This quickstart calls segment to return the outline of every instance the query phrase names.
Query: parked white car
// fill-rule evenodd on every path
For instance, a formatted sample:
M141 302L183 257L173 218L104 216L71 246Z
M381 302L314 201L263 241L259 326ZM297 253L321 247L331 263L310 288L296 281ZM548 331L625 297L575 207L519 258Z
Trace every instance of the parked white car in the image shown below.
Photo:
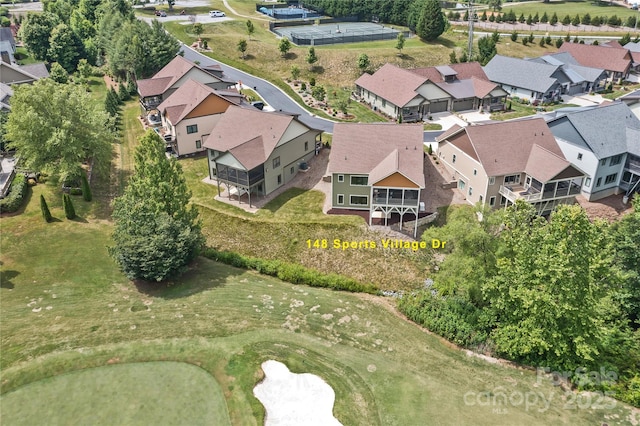
M209 16L212 18L220 17L224 17L226 16L224 12L218 10L214 10L209 12Z

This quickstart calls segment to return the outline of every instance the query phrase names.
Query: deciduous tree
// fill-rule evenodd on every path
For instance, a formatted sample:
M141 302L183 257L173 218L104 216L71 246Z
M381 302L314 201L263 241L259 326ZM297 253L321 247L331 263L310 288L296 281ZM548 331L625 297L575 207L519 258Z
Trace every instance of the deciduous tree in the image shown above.
M282 57L286 57L288 52L292 48L291 43L287 37L282 37L279 42L278 44L278 48L280 52Z
M22 85L14 86L14 95L11 100L12 107L7 126L7 138L11 141L9 147L14 148L18 151L25 167L34 170L43 170L59 176L63 181L68 180L78 181L82 172L82 163L89 159L94 159L94 167L104 170L109 164L113 136L107 127L111 121L107 114L95 106L90 96L80 86L56 83L50 79L42 79L30 85Z
M198 213L193 205L189 206L191 194L188 188L179 163L174 159L166 158L163 142L155 132L149 130L140 140L135 155L135 169L122 196L117 198L114 205L113 217L115 221L115 229L113 235L114 245L109 248L109 253L129 279L141 279L149 281L163 281L184 271L186 267L198 254L204 242L198 218Z
M249 40L251 40L251 36L253 35L255 31L255 27L252 21L251 20L247 20L246 22L246 26L248 37L249 35Z
M318 60L318 58L316 54L315 49L312 45L309 49L306 59L307 62L310 66L313 71L314 65Z
M403 33L401 32L399 32L396 40L396 44L395 48L398 50L400 55L402 54L402 51L404 47L405 41L405 37Z
M361 53L358 58L357 65L358 63L358 67L361 72L362 73L366 71L369 67L370 65L370 61L368 55L365 53Z
M50 46L49 40L53 30L61 21L56 15L49 12L45 12L41 14L30 13L19 31L19 35L26 46L28 51L38 60L47 60Z
M247 49L247 40L243 39L241 39L237 44L237 50L241 52L242 56L242 59L245 59L245 53Z

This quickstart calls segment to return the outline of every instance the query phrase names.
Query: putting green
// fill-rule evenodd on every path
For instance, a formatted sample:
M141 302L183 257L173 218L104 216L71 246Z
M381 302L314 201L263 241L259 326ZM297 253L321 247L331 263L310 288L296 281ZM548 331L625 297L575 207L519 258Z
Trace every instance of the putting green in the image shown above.
M10 425L69 424L114 425L118 424L137 425L148 424L179 425L231 425L222 391L214 378L205 371L191 364L175 362L146 362L144 363L118 364L83 370L46 379L27 385L5 395L1 399L2 424Z

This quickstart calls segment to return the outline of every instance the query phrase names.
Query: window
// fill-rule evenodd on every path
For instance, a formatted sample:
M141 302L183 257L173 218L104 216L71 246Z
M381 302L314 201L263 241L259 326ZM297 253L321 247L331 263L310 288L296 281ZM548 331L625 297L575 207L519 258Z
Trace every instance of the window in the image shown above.
M293 165L290 169L290 174L294 174L295 169L294 169Z
M476 176L477 175L477 171L475 168L473 171L473 175Z
M350 185L353 186L367 186L368 181L368 177L366 176L351 176L350 179Z
M466 184L465 183L463 180L459 180L458 184L458 188L460 189L464 189Z
M191 134L196 133L198 132L198 128L197 125L188 125L186 131L187 129L187 134Z
M606 176L605 180L605 184L609 184L615 182L617 179L617 173L613 174L611 174L607 176Z
M338 194L337 197L337 204L339 205L343 205L344 203L344 194Z
M386 107L386 100L384 99L382 99L382 107Z
M584 186L588 188L589 186L590 188L591 182L591 178L589 177L587 177L585 181Z
M196 140L195 142L197 150L198 149L200 149L202 145L201 140Z
M582 160L583 155L582 153L578 153L577 158L578 160Z
M367 205L368 203L368 196L363 196L351 195L350 198L350 204L353 205Z
M279 156L275 158L274 157L272 164L274 169L280 166L280 158Z
M500 204L501 206L505 205L507 200L506 197L502 196L501 196L500 200Z
M340 174L336 176L338 177L337 178L338 182L344 182L344 175Z
M468 195L471 196L473 192L473 188L471 187L469 187L468 191Z
M279 175L277 177L277 184L280 185L282 184L282 177L283 176Z
M520 183L520 175L510 175L504 177L504 184L507 185L512 184L516 184Z
M495 183L495 177L491 176L493 177L489 177L489 185L494 185Z
M455 163L456 161L456 156L457 155L453 154L452 161L452 163Z
M609 166L613 166L621 163L622 158L622 154L621 154L611 157Z
M602 159L600 162L600 164L601 166L605 166L606 164L606 159Z
M304 151L307 152L308 150L308 145L309 145L308 141L305 141L304 147Z
M602 179L603 178L599 177L596 182L596 187L602 186L601 185Z
M496 197L495 196L491 196L489 201L489 205L493 207L494 206L495 206Z
M482 203L483 201L483 197L481 194L479 197L479 202Z

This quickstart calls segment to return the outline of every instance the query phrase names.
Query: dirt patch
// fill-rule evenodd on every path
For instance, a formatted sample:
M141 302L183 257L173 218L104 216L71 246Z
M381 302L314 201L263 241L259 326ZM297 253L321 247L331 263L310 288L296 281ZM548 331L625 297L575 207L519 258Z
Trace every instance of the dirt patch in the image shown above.
M119 83L114 80L109 76L108 75L104 75L104 79L107 89L111 89L112 87L117 93L119 88Z
M592 202L587 201L582 195L576 196L576 201L582 206L591 220L602 219L612 222L618 220L626 214L630 213L633 209L633 207L630 200L627 204L622 203L623 194L614 195Z
M437 160L433 160L432 156L426 155L424 161L424 171L426 187L422 192L421 201L425 202L425 208L427 212L436 212L438 207L446 206L456 204L467 204L465 197L456 189L443 189L441 185L454 180L452 171L447 170L445 166Z

